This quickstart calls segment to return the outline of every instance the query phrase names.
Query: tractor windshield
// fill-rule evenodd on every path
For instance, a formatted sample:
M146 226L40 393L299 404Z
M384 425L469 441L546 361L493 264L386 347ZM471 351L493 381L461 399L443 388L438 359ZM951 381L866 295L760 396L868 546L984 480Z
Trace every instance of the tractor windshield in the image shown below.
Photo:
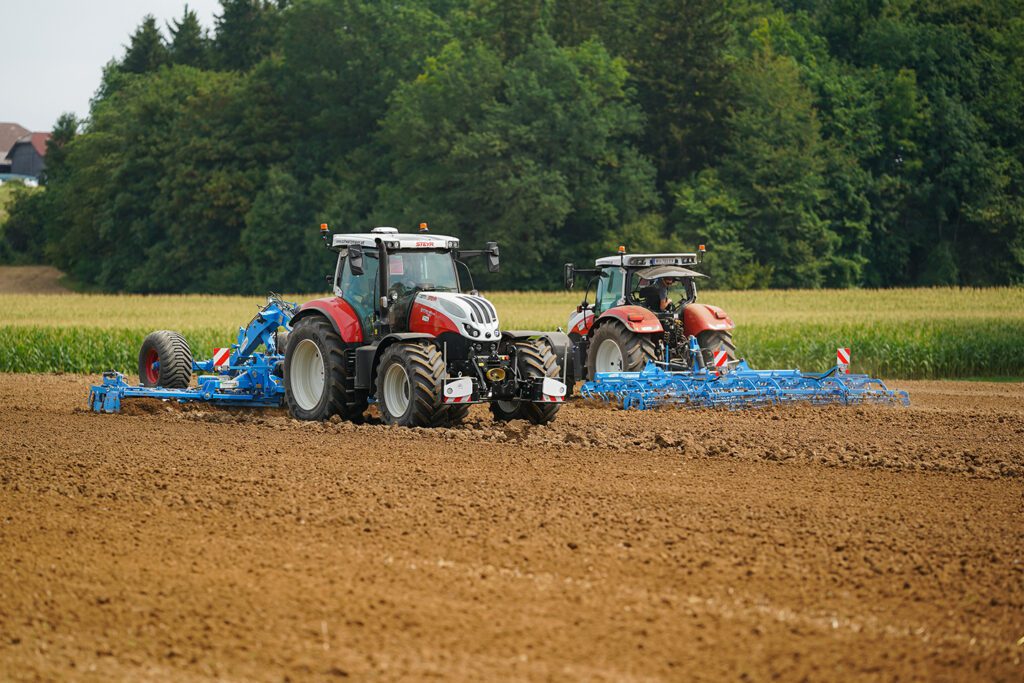
M389 264L388 281L392 287L399 287L407 291L417 290L422 291L442 291L455 292L459 290L455 266L450 251L439 252L420 250L391 252L388 257Z

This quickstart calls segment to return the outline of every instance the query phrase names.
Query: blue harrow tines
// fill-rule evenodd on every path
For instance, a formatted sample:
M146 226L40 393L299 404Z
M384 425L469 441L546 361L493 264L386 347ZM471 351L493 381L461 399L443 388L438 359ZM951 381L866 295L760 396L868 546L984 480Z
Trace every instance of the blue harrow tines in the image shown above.
M278 328L290 329L290 322L297 309L296 304L285 302L273 294L246 327L239 329L236 343L213 359L193 362L193 371L211 373L198 376L195 387L178 389L130 385L119 372L104 372L102 384L91 386L89 398L90 407L97 412L111 413L120 411L123 400L137 398L152 398L182 402L202 401L226 406L249 407L278 407L282 405L285 391L279 366L284 361L283 350L276 347ZM264 352L256 352L262 346Z
M798 370L753 370L743 360L726 372L718 373L701 370L690 372L667 371L650 361L641 372L621 372L597 373L595 379L584 384L580 392L582 396L620 404L623 408L642 410L665 405L679 405L687 407L722 407L736 409L798 402L853 405L867 403L909 405L909 395L904 391L889 390L881 380L862 374L843 374L838 366L825 373L805 373Z

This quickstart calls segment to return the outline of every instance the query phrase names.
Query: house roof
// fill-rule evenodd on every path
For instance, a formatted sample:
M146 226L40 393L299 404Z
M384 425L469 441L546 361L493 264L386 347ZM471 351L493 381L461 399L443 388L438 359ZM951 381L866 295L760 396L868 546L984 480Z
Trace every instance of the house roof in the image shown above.
M30 134L30 131L17 123L7 122L0 122L0 160L6 157L9 151L18 140Z
M21 144L30 144L40 157L46 157L47 143L52 134L48 133L30 133L17 140L11 147L8 153L13 152L14 147Z
M30 139L32 145L40 156L45 157L47 152L47 143L51 136L51 134L49 133L36 132L31 134Z

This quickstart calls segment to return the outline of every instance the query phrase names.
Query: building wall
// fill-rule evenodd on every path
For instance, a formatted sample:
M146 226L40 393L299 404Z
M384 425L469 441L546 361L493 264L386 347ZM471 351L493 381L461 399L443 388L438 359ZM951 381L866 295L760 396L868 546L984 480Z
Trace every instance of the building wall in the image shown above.
M11 167L10 173L39 177L45 167L44 158L40 156L30 144L18 144L10 151Z

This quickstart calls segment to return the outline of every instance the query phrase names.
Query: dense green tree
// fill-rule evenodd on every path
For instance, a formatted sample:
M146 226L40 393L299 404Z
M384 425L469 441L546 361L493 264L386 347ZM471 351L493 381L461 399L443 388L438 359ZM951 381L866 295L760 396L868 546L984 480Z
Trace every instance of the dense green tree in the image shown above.
M629 53L640 105L649 118L643 147L657 165L660 182L664 184L679 180L713 163L721 153L728 118L737 94L732 86L735 82L730 76L734 67L726 52L732 31L720 0L652 0L644 5Z
M652 168L631 145L630 138L640 132L640 113L627 99L625 66L593 42L570 49L558 47L542 34L527 51L506 64L494 49L478 44L467 49L456 41L446 46L421 77L397 90L379 136L388 150L393 180L382 187L375 215L407 224L428 215L435 226L477 243L496 238L506 244L506 267L493 285L520 288L555 285L560 260L593 256L606 234L640 218L655 202Z
M281 2L275 3L266 0L220 0L222 12L216 17L215 38L213 48L215 65L222 70L245 71L253 67L273 50L276 40L276 27L280 11L286 3Z
M147 15L140 26L131 37L125 55L120 64L120 69L125 72L137 74L152 72L165 65L169 62L168 50L162 34L157 26L155 17Z
M170 38L169 50L171 63L203 68L208 67L209 58L209 48L208 41L196 14L186 4L182 19L173 21L168 27Z

